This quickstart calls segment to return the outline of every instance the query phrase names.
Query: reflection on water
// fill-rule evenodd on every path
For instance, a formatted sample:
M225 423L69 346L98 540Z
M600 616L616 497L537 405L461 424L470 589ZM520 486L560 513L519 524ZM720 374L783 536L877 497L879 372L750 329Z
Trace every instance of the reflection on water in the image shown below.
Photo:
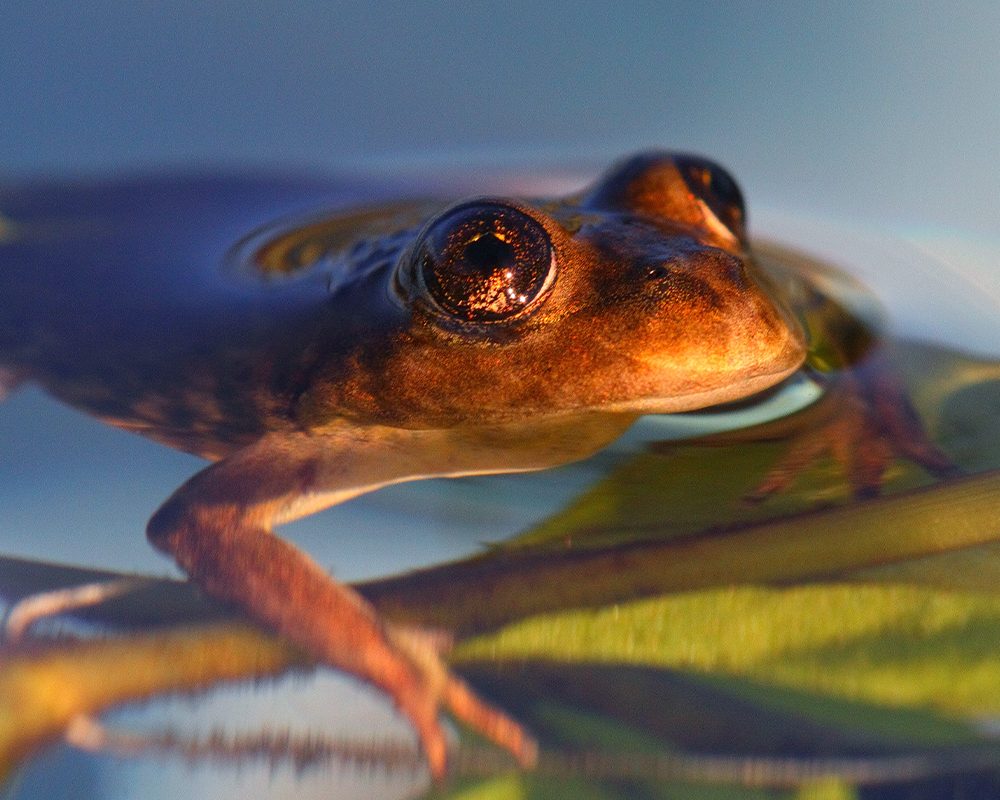
M132 798L140 786L144 797L167 800L183 793L187 796L238 800L249 795L272 798L330 798L332 783L337 797L354 798L411 797L426 780L421 772L406 770L394 772L349 769L336 766L300 771L286 763L274 766L265 758L242 760L238 766L211 758L191 762L176 754L154 752L144 756L116 756L110 753L88 753L59 744L32 761L17 779L16 798L99 797L111 800ZM375 693L337 675L317 674L310 677L296 676L256 687L250 684L215 690L194 700L167 698L142 707L124 709L101 718L112 727L132 733L171 730L188 735L209 736L215 730L252 733L264 728L275 731L319 732L331 736L350 736L365 740L388 735L407 738L407 729Z
M995 362L929 346L907 345L898 350L900 367L935 438L970 475L939 486L910 463L895 464L887 476L886 499L855 505L836 465L821 461L781 497L750 507L741 499L781 453L780 436L750 448L739 433L720 433L696 444L679 443L659 419L643 420L616 447L578 464L535 475L425 482L386 489L291 526L286 532L340 578L368 581L360 588L389 617L458 631L453 661L474 686L528 725L543 745L537 774L513 778L506 768L483 770L471 756L446 797L650 796L667 790L679 797L890 797L878 784L902 779L938 796L986 796L998 786L987 722L999 718L1000 562L995 510L1000 464L1000 369ZM148 550L141 532L151 510L201 462L90 422L28 390L10 399L0 414L5 461L0 522L9 555L111 570L163 574L168 564ZM17 798L67 795L70 786L90 796L213 796L322 796L411 797L426 781L409 770L318 768L299 774L291 765L210 757L188 766L177 754L120 759L54 747L29 761L13 784ZM324 674L284 678L264 688L220 688L197 700L163 699L108 715L108 723L131 731L246 732L341 735L362 743L409 736L382 699L344 679ZM115 673L128 657L161 656L162 686L186 689L218 677L277 673L302 657L252 634L208 676L178 677L186 668L220 661L224 637L215 628L180 628L169 650L156 631L139 631L128 653L107 661L98 642L79 686L98 684L110 694L136 675ZM973 299L956 283L957 306L987 310L952 319L939 302L951 336L982 345L996 325L988 297ZM157 614L183 593L183 586L166 582L91 617L101 625L126 624L131 602ZM17 740L29 713L0 708L3 743ZM901 315L909 335L928 314L919 296ZM16 565L5 561L0 590L12 598ZM202 623L211 612L194 602L183 622ZM35 590L68 580L40 569ZM5 661L44 659L47 653L8 651ZM480 752L481 744L463 738L460 754ZM420 567L424 570L396 580L378 577ZM72 641L52 648L77 657ZM131 688L122 697L147 696L151 690ZM780 423L757 420L768 432ZM52 699L40 691L38 709Z
M891 235L881 228L803 216L782 210L758 209L754 217L755 229L779 241L800 243L803 249L845 269L862 280L888 311L891 330L907 338L945 344L962 351L996 357L1000 348L996 337L997 311L1000 306L1000 242L923 230L906 231L905 235Z

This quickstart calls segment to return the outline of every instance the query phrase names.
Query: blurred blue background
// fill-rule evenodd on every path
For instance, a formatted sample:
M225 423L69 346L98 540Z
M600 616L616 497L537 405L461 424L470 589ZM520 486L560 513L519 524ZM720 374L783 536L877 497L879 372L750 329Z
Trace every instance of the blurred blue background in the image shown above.
M633 148L656 145L701 151L722 160L739 176L753 201L857 217L961 227L972 232L998 232L997 135L1000 130L1000 6L991 2L855 4L691 2L626 4L449 2L428 4L306 2L56 2L7 4L0 27L0 171L10 173L105 171L152 165L202 163L276 163L320 167L446 160L503 163L598 162Z

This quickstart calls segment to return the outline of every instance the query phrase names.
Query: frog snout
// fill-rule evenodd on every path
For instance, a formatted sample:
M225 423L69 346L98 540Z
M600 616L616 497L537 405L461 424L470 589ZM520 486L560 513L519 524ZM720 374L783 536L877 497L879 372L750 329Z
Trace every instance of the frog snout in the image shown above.
M644 293L662 297L672 314L680 310L730 313L746 302L748 296L759 293L759 287L749 271L743 259L720 249L706 247L667 258L647 261L642 266L642 274L645 282Z
M705 247L688 256L685 260L686 268L703 279L718 292L742 292L756 285L756 281L751 277L747 260L740 256L715 247Z
M802 363L806 350L805 335L795 314L769 289L766 281L759 278L756 266L745 257L712 247L707 247L688 254L668 270L670 276L664 279L668 297L674 295L668 310L684 320L686 330L709 351L715 350L719 360L711 359L717 366L722 363L763 374L782 373Z

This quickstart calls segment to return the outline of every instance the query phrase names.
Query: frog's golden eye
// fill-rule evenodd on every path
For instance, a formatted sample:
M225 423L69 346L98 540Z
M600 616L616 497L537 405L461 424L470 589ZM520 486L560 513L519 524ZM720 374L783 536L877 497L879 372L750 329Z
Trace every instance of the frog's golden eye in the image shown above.
M452 317L471 322L494 322L509 319L527 308L545 291L553 271L553 252L550 238L542 225L524 212L510 206L481 202L458 207L433 222L423 236L418 253L420 278L430 298L439 309Z
M677 156L674 163L691 192L708 205L717 218L739 237L742 238L745 228L746 211L743 196L736 181L726 170L711 161L694 156Z

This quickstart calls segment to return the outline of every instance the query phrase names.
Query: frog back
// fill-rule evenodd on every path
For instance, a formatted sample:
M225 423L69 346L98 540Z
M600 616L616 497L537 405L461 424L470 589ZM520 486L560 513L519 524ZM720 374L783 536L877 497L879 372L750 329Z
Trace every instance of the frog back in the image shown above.
M394 311L373 275L356 287L344 273L337 278L346 287L337 302L330 297L330 276L319 269L281 274L251 260L239 245L253 232L278 220L380 201L391 191L360 182L302 178L186 175L100 183L34 183L0 189L0 373L6 382L35 382L60 399L112 423L201 455L219 457L270 430L294 425L289 412L313 364L319 343L342 342L392 323Z

